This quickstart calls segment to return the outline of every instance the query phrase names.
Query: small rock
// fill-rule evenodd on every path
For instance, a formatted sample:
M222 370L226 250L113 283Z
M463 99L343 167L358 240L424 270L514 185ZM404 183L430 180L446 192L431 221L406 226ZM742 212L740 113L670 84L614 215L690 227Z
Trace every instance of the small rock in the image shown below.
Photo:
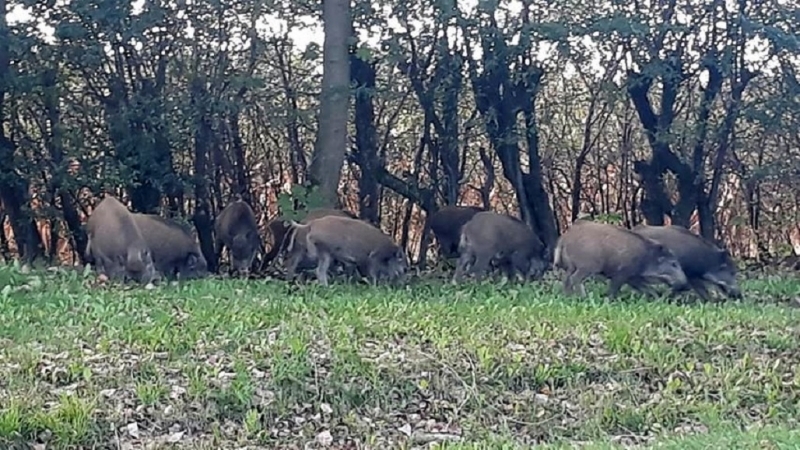
M145 287L146 290L151 290L155 289L156 286L151 282L149 282Z
M185 394L186 393L186 389L180 386L174 385L171 387L171 391L169 395L171 399L176 399Z
M333 411L332 407L329 404L325 403L321 403L320 406L320 410L325 414L331 414Z
M169 416L174 412L174 407L171 405L169 405L165 407L164 412L163 410L164 415Z
M407 423L398 429L401 432L407 436L409 436L409 438L412 434L412 429L411 425Z
M541 405L547 404L549 400L549 396L542 394L538 393L534 395L534 404Z
M316 439L319 444L323 446L330 446L333 442L333 438L331 434L328 430L323 431L317 435Z
M138 423L133 422L126 425L126 430L130 436L131 436L138 439L139 435Z
M182 439L185 433L185 432L181 431L179 432L173 433L168 436L166 440L170 443L176 443Z

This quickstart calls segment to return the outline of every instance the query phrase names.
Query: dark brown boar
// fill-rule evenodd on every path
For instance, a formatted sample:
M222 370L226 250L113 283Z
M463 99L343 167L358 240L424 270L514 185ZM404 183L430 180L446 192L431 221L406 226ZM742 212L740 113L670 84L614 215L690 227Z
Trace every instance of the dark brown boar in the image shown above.
M404 251L386 235L377 228L361 220L340 216L330 215L311 220L305 224L289 221L292 228L286 250L289 254L288 275L290 279L294 278L296 269L300 261L306 259L316 264L316 276L321 285L328 285L328 270L333 262L356 266L362 273L367 275L373 285L380 279L396 280L404 275L408 269L408 261Z
M675 255L666 247L631 231L614 225L578 220L558 239L554 254L554 266L564 269L566 273L563 284L565 293L571 294L577 282L580 286L582 296L586 295L583 279L593 275L601 275L610 280L608 294L612 298L616 296L622 285L627 284L639 291L653 293L649 285L664 281L671 286L681 286L687 284L687 279Z
M196 239L191 232L178 223L161 217L157 215L141 214L136 213L133 217L151 251L154 262L158 271L168 279L192 279L204 277L208 275L207 261L203 254Z
M710 296L706 285L710 284L716 287L724 294L733 298L741 298L741 293L736 279L737 268L728 251L680 226L673 225L667 226L653 226L642 225L635 227L632 231L640 235L651 239L667 247L677 258L688 280L688 286L681 286L673 289L674 295L690 287L705 300L709 300Z
M131 278L143 284L155 281L160 277L155 267L150 249L134 219L132 214L124 205L111 195L107 195L95 208L87 221L86 227L88 238L86 253L95 264L98 272L112 279L120 279Z
M214 228L215 232L215 248L218 256L224 247L228 249L231 263L231 269L245 275L249 272L257 253L261 247L261 241L258 231L257 222L252 208L243 200L235 200L227 205L219 214L215 220Z
M266 264L273 261L281 252L285 248L286 240L286 236L290 228L290 222L288 218L281 216L270 221L267 227L272 238L272 246L264 259ZM300 222L304 224L311 220L329 215L353 218L357 218L351 213L343 210L328 208L311 208ZM299 267L305 267L310 265L301 263Z
M450 206L443 207L431 215L426 222L426 227L432 232L439 244L440 253L443 257L448 259L457 257L459 252L459 243L462 227L477 214L485 210L481 208L472 206Z
M529 226L520 220L510 216L489 211L484 211L476 214L462 226L458 251L460 255L453 281L460 281L468 269L480 280L493 263L505 271L510 281L519 273L525 280L541 277L548 265L544 258L544 245Z

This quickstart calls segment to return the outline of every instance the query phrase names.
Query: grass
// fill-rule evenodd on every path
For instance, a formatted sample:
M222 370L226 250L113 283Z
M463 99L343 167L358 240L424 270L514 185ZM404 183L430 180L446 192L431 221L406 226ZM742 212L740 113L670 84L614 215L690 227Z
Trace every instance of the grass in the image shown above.
M748 448L779 449L800 448L800 314L788 303L800 294L800 281L774 276L745 281L745 301L735 303L679 305L634 296L606 302L602 285L592 286L588 299L562 297L559 285L551 282L523 286L451 285L424 280L402 289L340 284L324 289L312 283L295 287L279 281L203 280L153 289L96 285L92 274L65 270L24 271L12 266L0 266L0 448L26 448L46 442L48 448L243 448L418 448L434 441L433 448L458 450L584 447L606 449L637 445L667 449Z

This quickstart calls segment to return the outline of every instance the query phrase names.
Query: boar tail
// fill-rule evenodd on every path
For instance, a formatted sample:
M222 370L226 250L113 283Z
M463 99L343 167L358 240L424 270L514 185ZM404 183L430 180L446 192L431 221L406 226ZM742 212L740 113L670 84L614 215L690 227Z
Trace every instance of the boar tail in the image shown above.
M465 234L462 229L460 234L459 241L458 249L459 253L461 253L465 251L465 250L469 245L469 239L466 233Z
M553 258L553 267L561 267L563 262L563 247L561 242L558 242L555 248Z
M84 257L85 261L90 261L92 258L92 253L91 249L92 241L90 233L87 237L87 243L84 252Z

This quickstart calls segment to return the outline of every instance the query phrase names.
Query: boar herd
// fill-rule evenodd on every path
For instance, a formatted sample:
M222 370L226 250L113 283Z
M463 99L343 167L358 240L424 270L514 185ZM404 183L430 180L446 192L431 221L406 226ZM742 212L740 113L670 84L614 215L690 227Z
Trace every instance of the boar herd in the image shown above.
M551 267L563 271L563 291L570 295L577 289L585 296L584 280L595 275L608 279L608 297L615 297L623 285L647 295L656 295L654 285L663 283L669 286L673 295L692 289L704 299L710 299L709 285L734 298L742 297L736 280L737 268L728 251L682 227L640 225L632 229L579 219L559 238L552 253L526 223L514 217L471 206L446 206L427 217L424 233L432 233L439 245L440 255L447 259L457 259L453 282L461 282L469 274L480 280L493 269L498 269L511 280L539 280ZM320 285L329 285L331 270L337 268L349 274L364 277L373 285L383 281L396 285L404 280L410 268L409 260L403 248L377 227L343 210L326 208L311 209L300 222L280 216L267 224L271 249L265 253L253 209L244 200L234 200L219 213L214 222L214 248L217 255L227 249L231 271L248 275L259 253L263 254L262 263L269 263L282 254L289 281L295 279L299 271L312 271ZM112 196L107 195L95 208L85 225L88 235L86 259L94 264L98 273L117 280L132 280L145 284L165 279L191 279L209 275L208 263L193 233L179 223L154 215L134 213Z

